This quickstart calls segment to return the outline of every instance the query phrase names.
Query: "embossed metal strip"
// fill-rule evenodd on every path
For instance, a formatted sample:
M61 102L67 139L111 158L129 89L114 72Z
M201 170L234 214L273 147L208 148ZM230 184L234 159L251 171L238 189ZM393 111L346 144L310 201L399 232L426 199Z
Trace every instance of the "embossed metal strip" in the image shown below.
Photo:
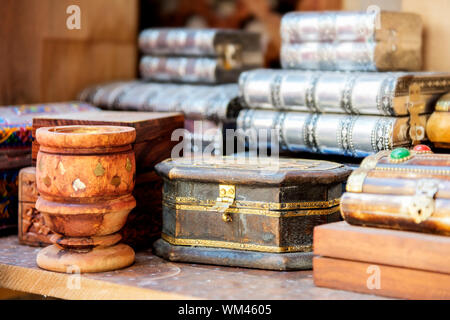
M304 209L296 210L292 209L284 211L275 211L272 209L262 209L252 208L238 207L240 202L236 202L236 206L230 206L226 211L227 213L246 214L262 215L263 216L279 218L284 217L296 217L318 215L316 216L325 215L330 215L341 210L339 205L329 208L321 209ZM168 202L163 201L163 205L177 210L190 211L217 212L213 205L203 205L181 204L176 204Z
M317 75L312 78L312 79L308 84L308 86L305 93L306 107L313 112L320 112L315 99L315 90L317 82L321 76Z
M394 166L387 166L379 165L374 168L375 170L388 171L408 172L419 173L423 173L441 175L448 175L450 174L450 170L445 170L435 169L432 167L424 168L424 166L419 166L416 168L409 166L402 166L398 165Z
M310 201L302 202L284 203L268 202L248 201L236 200L235 203L236 203L235 207L269 210L284 210L307 209L316 209L329 208L334 207L340 204L340 198L330 200L322 201ZM163 199L167 202L174 202L181 205L194 205L211 206L215 204L215 200L200 200L195 198L189 197L177 197L175 198L165 195Z
M377 96L377 107L380 113L384 115L395 115L393 107L393 101L397 77L391 76L384 79L381 85L380 90Z
M359 112L357 109L353 108L352 101L352 94L355 83L357 76L349 76L346 80L342 94L341 103L341 107L344 112L352 114L359 114Z
M273 246L261 245L249 243L241 243L224 241L201 239L194 239L176 238L168 235L162 232L161 238L167 242L173 245L192 246L198 246L211 247L231 249L235 249L252 251L267 252L279 253L290 252L312 252L312 245L284 246L286 247Z
M352 138L354 125L358 117L356 116L348 116L340 121L337 134L336 132L338 146L342 151L344 155L349 155L354 156L356 153Z
M378 152L384 150L388 150L393 148L392 133L394 125L394 120L391 118L379 118L374 128L371 133L371 143L373 152Z
M314 152L318 152L319 150L317 143L316 132L317 123L320 116L319 114L311 114L306 121L304 128L305 132L304 133L305 145Z
M283 150L287 150L288 148L285 138L283 134L283 130L284 122L286 117L286 113L282 112L284 113L279 113L276 119L276 122L275 129L278 133L279 144L281 149Z
M283 78L281 74L277 74L273 80L270 84L270 90L271 102L274 108L277 109L281 108L282 106L280 95L280 88Z

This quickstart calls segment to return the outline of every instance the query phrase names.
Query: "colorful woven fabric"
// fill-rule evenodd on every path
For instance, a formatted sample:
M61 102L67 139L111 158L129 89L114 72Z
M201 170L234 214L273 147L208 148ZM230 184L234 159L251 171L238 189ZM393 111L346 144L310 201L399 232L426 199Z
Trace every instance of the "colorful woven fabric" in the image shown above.
M0 234L7 229L14 229L17 224L18 200L18 168L13 170L0 170Z
M91 111L99 109L85 103L81 103L71 102L69 103L55 103L35 105L8 106L4 107L0 107L0 149L22 147L30 147L32 140L32 119L36 116L48 114L56 114L72 112Z
M6 127L0 128L0 148L9 147L14 147L27 146L31 145L32 139L32 126L27 126L25 127Z

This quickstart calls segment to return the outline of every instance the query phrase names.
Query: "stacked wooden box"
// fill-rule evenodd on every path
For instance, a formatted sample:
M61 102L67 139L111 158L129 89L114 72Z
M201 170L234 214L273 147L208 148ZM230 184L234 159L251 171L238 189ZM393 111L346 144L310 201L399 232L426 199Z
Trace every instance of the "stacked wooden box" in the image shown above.
M248 71L241 74L239 81L240 95L247 110L240 111L236 126L244 132L254 130L260 138L268 131L277 132L279 141L267 143L269 147L291 152L305 152L349 156L359 159L382 150L389 150L401 146L410 146L427 140L425 132L426 122L438 97L450 90L450 74L416 72L421 69L422 26L421 17L415 14L390 12L291 12L283 17L281 27L283 42L281 53L282 70L266 69Z
M360 168L354 171L347 181L347 191L341 199L341 214L346 221L317 227L314 231L314 279L315 285L392 297L414 299L450 299L450 236L448 183L450 179L450 154L433 154L427 146L419 145L411 151L401 148L368 157L363 161Z

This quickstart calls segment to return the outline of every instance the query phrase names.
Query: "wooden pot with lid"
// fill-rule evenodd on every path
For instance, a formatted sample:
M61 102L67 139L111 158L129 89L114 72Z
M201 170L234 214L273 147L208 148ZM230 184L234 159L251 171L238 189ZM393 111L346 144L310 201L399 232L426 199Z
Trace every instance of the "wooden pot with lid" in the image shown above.
M134 152L131 145L136 137L135 129L130 127L106 126L64 126L39 128L36 132L36 138L41 147L37 157L36 184L40 195L36 203L36 209L42 213L46 224L55 234L50 240L55 244L41 250L37 257L37 264L44 269L61 272L77 270L81 272L102 272L121 268L131 265L134 261L134 252L131 247L119 243L121 237L118 232L125 224L128 214L137 204L131 193L135 185L136 168Z

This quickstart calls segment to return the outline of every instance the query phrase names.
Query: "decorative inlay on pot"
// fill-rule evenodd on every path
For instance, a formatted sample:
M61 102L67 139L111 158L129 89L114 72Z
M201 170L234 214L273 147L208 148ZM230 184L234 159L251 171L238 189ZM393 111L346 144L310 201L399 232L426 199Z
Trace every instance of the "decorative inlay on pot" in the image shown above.
M135 129L130 127L102 126L63 126L39 128L36 132L36 138L41 147L37 157L36 183L40 195L36 203L36 207L44 217L45 223L55 234L50 240L55 244L40 251L37 257L37 264L44 269L61 272L75 269L81 272L99 272L113 270L128 266L134 262L134 252L130 246L118 243L122 238L117 232L123 227L130 211L137 205L131 193L134 187L136 167L134 153L131 146L135 139Z

